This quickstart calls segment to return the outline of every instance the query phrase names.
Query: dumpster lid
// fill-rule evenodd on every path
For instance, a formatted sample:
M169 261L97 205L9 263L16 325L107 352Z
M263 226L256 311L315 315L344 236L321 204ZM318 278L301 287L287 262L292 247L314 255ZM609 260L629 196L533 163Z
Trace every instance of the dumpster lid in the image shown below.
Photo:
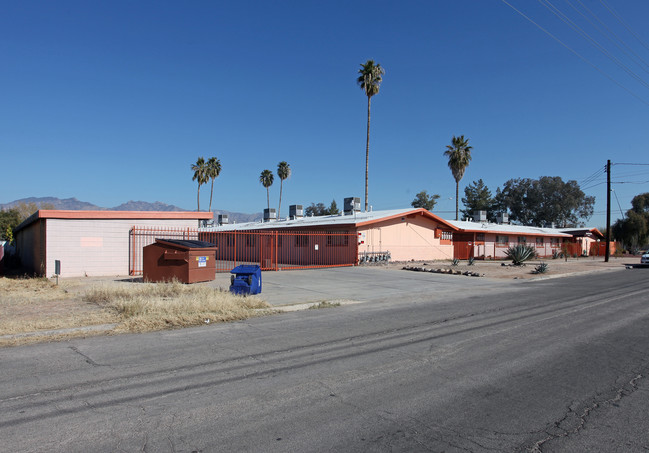
M197 240L185 240L163 239L156 239L156 243L166 243L170 244L175 245L189 249L198 248L213 248L217 246L209 242Z
M259 265L239 265L232 269L230 272L234 274L252 274L257 272L261 269Z

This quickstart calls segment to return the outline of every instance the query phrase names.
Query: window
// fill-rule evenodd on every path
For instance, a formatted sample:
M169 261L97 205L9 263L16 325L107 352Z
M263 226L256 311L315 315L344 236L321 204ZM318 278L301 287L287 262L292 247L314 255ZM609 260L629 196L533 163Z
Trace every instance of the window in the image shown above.
M540 247L544 246L544 238L542 237L536 237L536 244L539 248Z
M526 244L527 242L527 238L523 236L518 236L518 243L521 244Z
M551 243L552 247L558 247L559 245L559 238L555 237L551 238Z
M257 246L256 245L256 236L252 234L246 234L246 246L251 247Z
M507 236L497 235L496 238L496 244L502 246L507 246L509 243L509 237Z
M295 237L295 246L298 247L307 247L309 242L309 238L308 235L298 234Z
M443 231L441 233L441 240L453 241L453 232Z
M476 241L483 242L485 241L485 234L483 233L477 233L476 237Z

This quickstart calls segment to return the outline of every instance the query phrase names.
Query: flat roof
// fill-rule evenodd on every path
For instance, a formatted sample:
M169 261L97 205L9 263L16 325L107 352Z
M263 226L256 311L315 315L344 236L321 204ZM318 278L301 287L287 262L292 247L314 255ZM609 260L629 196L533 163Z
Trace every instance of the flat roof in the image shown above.
M89 220L120 220L124 219L131 220L168 220L172 219L189 220L208 220L213 218L213 212L183 211L137 211L71 210L38 210L19 225L16 230L24 228L39 219L66 219Z
M516 234L532 236L565 237L572 237L572 235L564 232L560 229L552 228L533 227L527 226L504 224L498 224L486 222L452 221L448 221L465 232L487 233L508 235L509 234Z
M343 215L309 216L288 220L278 220L263 222L249 222L243 223L218 225L211 227L205 227L210 230L225 231L259 230L293 228L306 227L350 226L359 227L370 225L379 222L412 215L420 215L435 221L450 230L458 230L455 226L448 221L422 208L405 210L401 209L364 212L357 212L353 214Z

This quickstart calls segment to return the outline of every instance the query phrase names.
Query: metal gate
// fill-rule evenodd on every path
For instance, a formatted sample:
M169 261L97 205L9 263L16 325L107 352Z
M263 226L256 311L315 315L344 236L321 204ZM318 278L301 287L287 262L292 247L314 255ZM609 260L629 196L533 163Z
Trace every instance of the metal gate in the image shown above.
M258 264L262 270L283 270L351 266L358 264L358 248L357 235L355 231L222 231L201 231L197 229L179 228L151 228L133 227L130 232L129 275L142 275L142 250L144 246L154 243L156 239L186 239L207 241L217 246L216 259L216 272L228 272L239 264Z

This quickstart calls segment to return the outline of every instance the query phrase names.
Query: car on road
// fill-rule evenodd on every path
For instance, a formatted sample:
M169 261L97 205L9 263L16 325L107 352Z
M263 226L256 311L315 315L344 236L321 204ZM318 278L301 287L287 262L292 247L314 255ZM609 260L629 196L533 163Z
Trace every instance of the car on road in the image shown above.
M641 264L649 264L649 250L648 250L644 252L643 253L641 257Z

